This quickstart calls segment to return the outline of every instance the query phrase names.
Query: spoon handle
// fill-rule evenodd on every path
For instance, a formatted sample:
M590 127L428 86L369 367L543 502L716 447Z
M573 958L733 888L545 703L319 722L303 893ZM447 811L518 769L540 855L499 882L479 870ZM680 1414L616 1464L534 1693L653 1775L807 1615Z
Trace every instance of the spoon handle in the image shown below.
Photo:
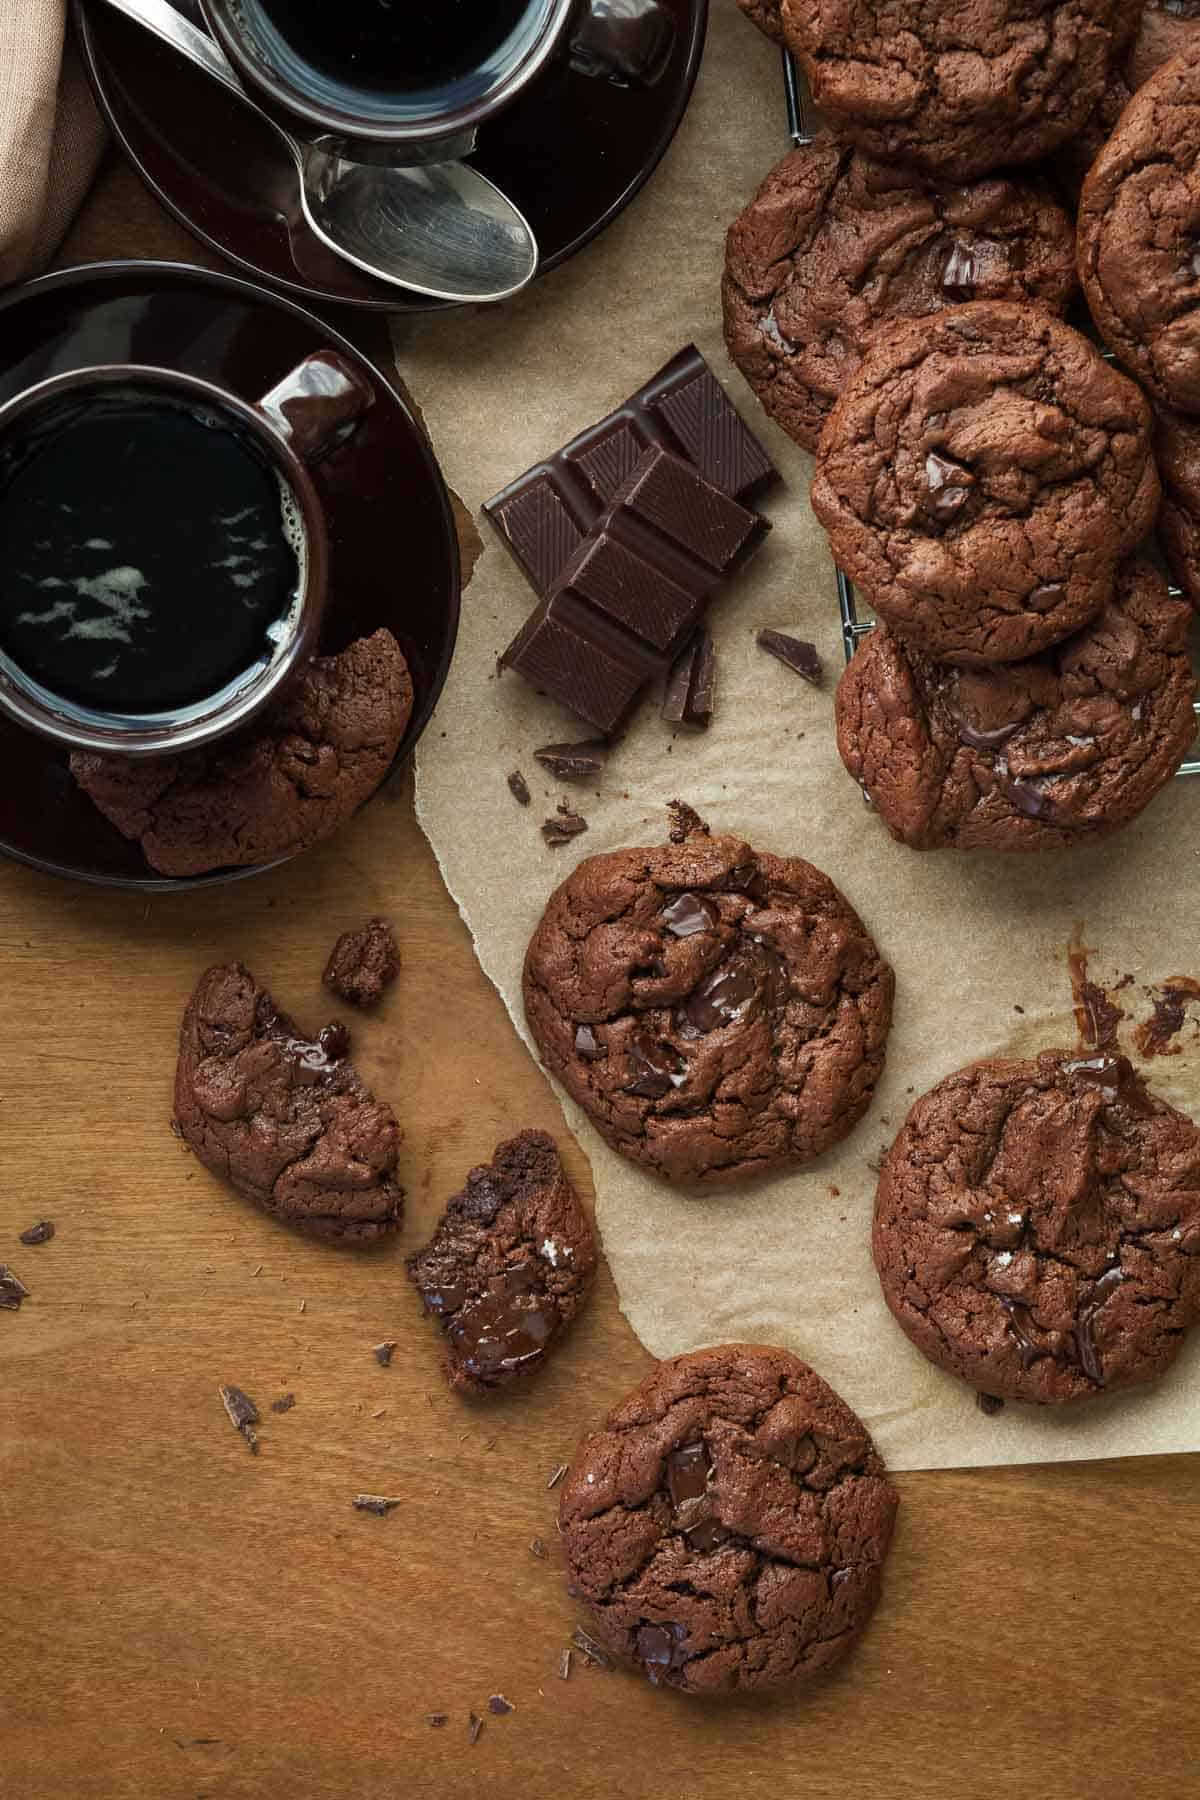
M176 10L169 0L107 0L115 10L135 20L222 82L244 100L249 100L245 91L221 49L211 37Z

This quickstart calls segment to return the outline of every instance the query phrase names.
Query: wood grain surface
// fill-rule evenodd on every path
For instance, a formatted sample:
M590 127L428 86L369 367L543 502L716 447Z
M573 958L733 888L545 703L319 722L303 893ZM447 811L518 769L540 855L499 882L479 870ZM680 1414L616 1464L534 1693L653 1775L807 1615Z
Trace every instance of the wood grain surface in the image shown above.
M0 1793L15 1800L374 1800L418 1794L527 1800L715 1800L752 1791L861 1800L1154 1800L1199 1794L1200 1457L907 1476L883 1605L854 1661L798 1700L702 1707L620 1673L557 1665L577 1614L566 1593L547 1479L585 1429L647 1369L607 1277L564 1351L529 1393L474 1406L452 1398L439 1379L436 1331L421 1318L400 1266L470 1166L520 1125L555 1131L584 1194L588 1178L546 1082L519 1044L441 884L402 777L333 844L265 877L201 895L145 899L69 886L0 866L0 936L5 1052L0 1090L0 1253L31 1290L21 1311L0 1313ZM404 1121L409 1218L400 1242L375 1253L349 1254L298 1239L227 1192L187 1155L168 1127L177 1025L193 981L209 962L240 955L310 1025L339 1014L317 980L334 935L377 909L396 920L405 969L378 1018L354 1021L357 1064ZM134 253L202 260L123 169L110 166L61 260ZM217 1390L223 1381L243 1386L264 1413L257 1457L229 1426ZM401 1502L382 1520L350 1509L360 1490ZM58 1225L53 1243L27 1249L17 1233L44 1216ZM388 1370L371 1353L382 1339L398 1343ZM478 1743L467 1743L468 1710L486 1719ZM501 1718L486 1709L496 1692L516 1707ZM269 1402L290 1392L295 1409L275 1416Z

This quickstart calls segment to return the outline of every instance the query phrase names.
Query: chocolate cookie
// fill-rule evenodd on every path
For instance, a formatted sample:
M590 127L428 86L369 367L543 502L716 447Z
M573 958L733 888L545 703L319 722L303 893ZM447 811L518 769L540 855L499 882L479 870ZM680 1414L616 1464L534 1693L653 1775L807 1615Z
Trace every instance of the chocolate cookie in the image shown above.
M976 302L878 330L858 371L847 383L821 434L811 504L829 533L834 557L892 627L933 658L965 665L1017 660L1037 653L1082 627L1109 603L1118 564L1151 528L1160 493L1150 449L1150 408L1136 387L1108 365L1084 337L1042 309L999 302Z
M561 1489L559 1524L573 1590L590 1606L599 1642L654 1681L695 1694L790 1690L842 1658L857 1642L878 1602L898 1499L866 1429L849 1407L806 1365L783 1349L735 1344L693 1352L661 1363L580 1445Z
M541 1368L589 1294L597 1261L591 1227L564 1172L553 1139L541 1131L525 1131L497 1147L490 1165L473 1168L462 1191L451 1199L430 1243L408 1259L406 1267L429 1313L437 1316L445 1331L447 1377L452 1387L464 1392L485 1393Z
M1200 36L1185 51L1159 70L1133 97L1089 173L1082 192L1078 225L1079 272L1091 313L1108 346L1162 404L1189 413L1200 410Z
M917 849L956 848L1010 851L1068 848L1096 841L1130 822L1168 781L1196 738L1195 681L1188 652L1189 607L1169 597L1164 580L1149 563L1131 561L1121 571L1114 599L1096 621L1056 648L1026 661L968 670L934 663L880 624L861 643L839 686L836 708L839 753L894 838Z
M311 1038L276 1007L270 995L241 964L211 967L201 980L184 1015L175 1085L176 1120L180 1133L205 1166L276 1217L310 1235L352 1245L367 1244L400 1227L404 1195L395 1178L401 1131L389 1107L373 1099L348 1059L349 1035L343 1025L330 1025Z
M1119 74L1114 75L1084 129L1054 155L1048 171L1069 202L1073 212L1077 211L1083 184L1093 164L1115 129L1131 96L1130 88Z
M798 442L812 451L833 401L861 360L869 336L883 320L923 317L952 304L975 299L1027 300L1061 312L1075 289L1074 227L1042 182L990 179L952 186L869 158L824 133L777 165L728 233L723 288L725 334L730 353L769 414Z
M1136 38L1126 60L1125 69L1129 85L1133 90L1139 88L1165 63L1200 41L1200 0L1145 0L1140 16Z
M1163 501L1158 520L1158 536L1173 577L1193 605L1200 609L1200 420L1163 412L1156 418L1155 451L1163 488Z
M1200 1317L1200 1132L1190 1120L1149 1093L1124 1057L1061 1051L1026 1061L981 1061L954 1073L915 1103L882 1168L876 1206L872 1249L886 1301L905 1332L929 1360L992 1396L1051 1404L1076 1402L1159 1377L1177 1356L1186 1329Z
M783 43L783 30L781 14L782 0L736 0L743 14L773 41L779 43Z
M283 701L246 733L207 749L151 760L73 753L69 766L78 785L125 837L138 840L149 865L163 874L182 878L225 867L257 865L295 854L330 836L375 792L391 768L412 711L413 687L406 662L391 633L381 630L337 655L314 659Z
M375 917L363 927L343 933L335 943L322 977L324 984L350 1004L363 1008L372 1007L378 1003L387 987L395 980L400 968L400 953L392 930L386 919Z
M553 894L527 951L524 974L524 1011L542 1058L614 1149L660 1176L679 1183L726 1184L807 1162L842 1139L866 1111L881 1073L892 1008L893 976L854 911L828 878L805 861L756 852L737 838L708 836L702 826L677 844L619 851L586 859Z
M782 0L784 38L803 63L817 107L838 133L880 159L906 161L947 178L969 180L1003 166L1027 163L1044 156L1081 130L1108 83L1119 0L1005 0L984 6L975 0L814 0Z

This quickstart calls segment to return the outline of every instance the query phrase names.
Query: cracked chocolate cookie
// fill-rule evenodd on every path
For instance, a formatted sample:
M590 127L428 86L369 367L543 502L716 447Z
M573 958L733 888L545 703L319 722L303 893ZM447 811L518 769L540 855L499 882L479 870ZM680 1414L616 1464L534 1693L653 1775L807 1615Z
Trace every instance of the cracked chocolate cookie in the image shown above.
M1200 36L1188 49L1159 70L1133 97L1091 169L1082 191L1078 223L1079 276L1093 317L1108 346L1160 403L1184 412L1200 413Z
M1173 577L1193 606L1200 609L1200 420L1163 412L1156 418L1155 451L1163 488L1163 500L1158 519L1157 534Z
M1120 75L1114 75L1083 131L1056 153L1047 171L1069 202L1073 213L1077 211L1083 184L1094 162L1111 136L1130 98L1130 89Z
M1200 0L1146 0L1140 14L1136 37L1126 59L1125 68L1129 85L1133 90L1141 87L1162 65L1200 41Z
M812 506L829 533L834 558L895 630L937 660L969 665L1024 659L1065 638L1096 616L1111 599L1117 566L1153 525L1160 492L1150 449L1150 410L1138 388L1106 363L1091 342L1041 308L980 300L919 320L881 327L822 430L812 491Z
M525 1015L544 1062L615 1150L667 1180L690 1184L727 1184L809 1161L843 1138L867 1110L882 1069L892 1008L893 974L848 902L826 876L803 860L758 853L737 838L710 835L699 825L680 844L623 850L586 859L553 894L527 951L524 974Z
M917 849L955 848L1012 851L1068 848L1097 841L1129 823L1170 779L1196 737L1195 681L1188 651L1189 606L1169 596L1164 579L1151 564L1134 561L1122 567L1113 601L1091 625L1054 649L1027 661L970 669L935 664L880 624L862 640L839 685L836 706L838 752L895 839Z
M322 976L324 984L350 1004L363 1008L376 1006L386 990L396 978L400 968L400 955L392 929L385 919L376 916L361 928L343 933L335 943Z
M391 634L382 629L339 654L314 659L285 698L247 732L206 749L150 760L76 752L70 757L71 772L81 789L126 838L138 840L149 866L168 876L187 877L226 867L249 866L286 858L332 835L376 791L390 770L413 709L413 687L405 659Z
M176 1119L181 1135L205 1166L274 1216L308 1234L346 1244L367 1245L400 1227L404 1195L395 1178L401 1131L390 1109L372 1097L348 1059L349 1036L344 1025L330 1025L311 1038L283 1013L244 965L232 964L210 968L200 980L183 1019L175 1088Z
M898 1500L867 1430L847 1405L809 1367L783 1349L735 1344L693 1352L661 1363L580 1445L561 1489L559 1528L573 1588L590 1607L597 1637L612 1653L657 1682L695 1694L791 1690L839 1660L857 1643L878 1601Z
M983 6L976 0L826 0L782 0L783 36L803 64L817 107L838 133L880 159L906 161L949 179L969 180L1000 167L1030 162L1046 155L1081 130L1108 83L1119 0L1009 0Z
M977 299L1028 301L1061 312L1075 289L1074 227L1042 182L995 178L951 186L871 159L824 133L777 164L728 233L723 291L725 334L730 353L771 417L804 447L813 450L832 403L861 360L870 334L886 320L927 316L950 305Z
M1125 1057L1048 1051L1032 1061L980 1061L950 1076L915 1103L882 1168L875 1211L873 1252L885 1299L904 1331L929 1360L990 1395L1047 1404L1074 1403L1157 1378L1168 1368L1200 1313L1200 1133L1192 1121L1149 1093Z
M473 1168L462 1191L451 1199L430 1243L407 1260L406 1268L429 1313L437 1317L445 1333L447 1378L456 1390L478 1394L504 1386L541 1368L588 1296L597 1264L592 1229L563 1168L552 1137L530 1129L497 1147L490 1165Z

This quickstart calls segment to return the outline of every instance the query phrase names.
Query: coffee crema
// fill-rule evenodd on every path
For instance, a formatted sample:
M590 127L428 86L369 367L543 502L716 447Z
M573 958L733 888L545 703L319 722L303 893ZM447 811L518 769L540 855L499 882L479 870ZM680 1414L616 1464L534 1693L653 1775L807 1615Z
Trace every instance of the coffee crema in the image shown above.
M271 663L295 613L304 582L305 553L301 506L252 437L221 416L147 389L129 387L62 401L0 445L0 650L26 675L64 701L106 713L145 718L185 710L221 694Z

